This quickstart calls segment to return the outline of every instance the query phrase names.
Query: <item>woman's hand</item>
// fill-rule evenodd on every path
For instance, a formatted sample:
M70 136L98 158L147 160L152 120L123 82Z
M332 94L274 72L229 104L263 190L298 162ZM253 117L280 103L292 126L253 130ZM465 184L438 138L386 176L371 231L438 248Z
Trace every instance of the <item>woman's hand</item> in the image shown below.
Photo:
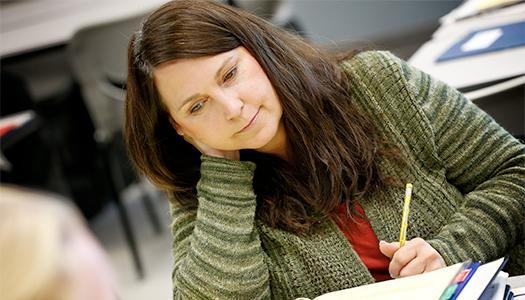
M387 257L391 258L389 269L390 276L393 278L404 277L427 272L442 268L446 266L444 259L442 257L431 245L421 238L415 238L407 242L403 247L399 247L399 243L397 242L390 243L382 241L379 244L380 251Z
M218 157L233 160L240 160L240 154L239 150L221 150L210 147L203 143L186 135L183 136L186 141L191 144L196 148L203 154L210 156Z

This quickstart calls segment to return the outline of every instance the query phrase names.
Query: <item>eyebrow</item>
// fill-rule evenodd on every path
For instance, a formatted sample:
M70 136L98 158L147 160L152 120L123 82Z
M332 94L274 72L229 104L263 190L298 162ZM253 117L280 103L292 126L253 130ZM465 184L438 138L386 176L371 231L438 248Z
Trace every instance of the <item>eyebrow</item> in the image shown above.
M217 71L214 77L214 78L218 83L219 79L219 78L223 71L230 61L232 61L235 55L232 55L225 60L224 60L220 67ZM202 95L203 94L197 93L195 93L184 100L179 106L177 110L179 110L180 111L187 103L192 101Z

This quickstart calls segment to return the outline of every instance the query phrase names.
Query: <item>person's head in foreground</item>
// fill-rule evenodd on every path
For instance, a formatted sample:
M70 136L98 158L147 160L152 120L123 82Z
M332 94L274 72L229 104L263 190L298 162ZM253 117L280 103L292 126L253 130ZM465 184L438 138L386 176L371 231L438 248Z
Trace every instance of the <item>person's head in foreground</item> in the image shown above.
M172 1L150 14L132 38L129 45L125 137L133 161L140 171L171 196L173 221L174 296L194 298L265 298L290 299L301 296L313 297L322 293L388 279L429 272L470 258L486 261L508 253L523 237L524 147L488 116L453 88L412 67L390 53L371 51L333 57L256 16L213 1ZM414 184L406 242L401 248L398 242L405 187L408 182Z
M17 187L0 185L0 298L4 300L85 300L91 299L108 300L118 299L115 294L113 276L109 264L101 247L89 231L78 211L63 199L55 195Z

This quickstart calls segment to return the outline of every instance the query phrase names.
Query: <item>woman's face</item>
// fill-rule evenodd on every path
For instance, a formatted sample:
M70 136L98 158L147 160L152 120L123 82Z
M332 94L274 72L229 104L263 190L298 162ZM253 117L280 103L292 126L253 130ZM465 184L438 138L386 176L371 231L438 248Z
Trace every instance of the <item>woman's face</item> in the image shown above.
M218 150L228 150L255 149L262 152L274 153L284 149L283 140L284 132L281 120L282 108L277 95L267 76L255 58L242 46L214 56L186 59L179 59L156 68L154 72L155 83L163 101L174 121L174 126L178 133Z

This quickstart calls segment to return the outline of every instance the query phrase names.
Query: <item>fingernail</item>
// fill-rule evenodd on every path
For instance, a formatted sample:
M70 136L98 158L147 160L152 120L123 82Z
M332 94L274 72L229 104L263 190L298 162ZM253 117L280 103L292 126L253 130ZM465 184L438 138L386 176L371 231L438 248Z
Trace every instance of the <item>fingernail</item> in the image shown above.
M381 245L386 244L386 242L382 240L378 243Z

